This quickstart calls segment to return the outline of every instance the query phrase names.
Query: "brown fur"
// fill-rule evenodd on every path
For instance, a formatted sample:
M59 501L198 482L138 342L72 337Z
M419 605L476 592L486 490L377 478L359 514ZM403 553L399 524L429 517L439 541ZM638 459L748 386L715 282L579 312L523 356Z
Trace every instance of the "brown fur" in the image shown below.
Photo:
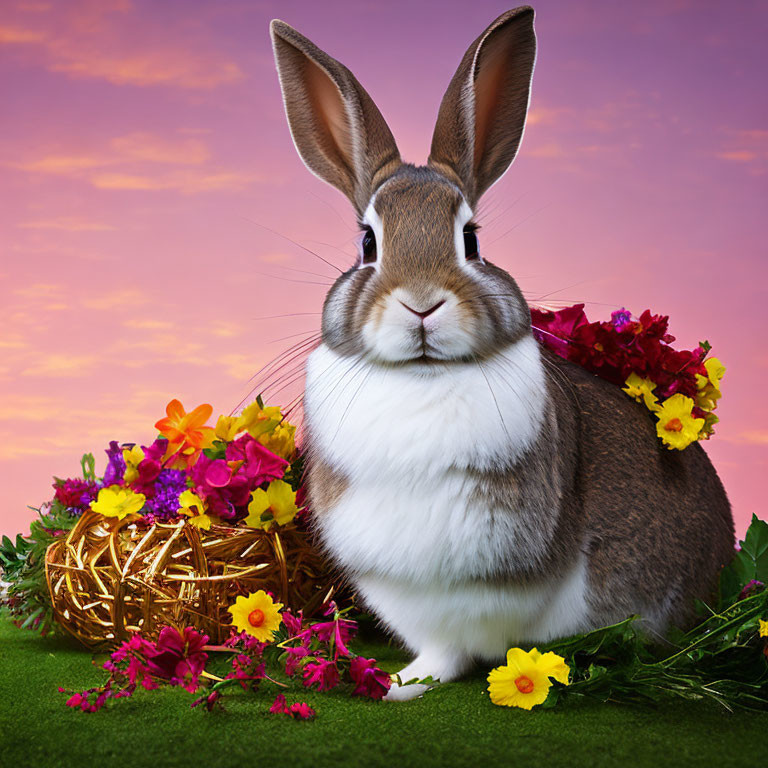
M342 275L327 295L323 313L323 342L341 355L366 358L361 328L369 320L377 322L383 298L397 288L407 288L419 304L429 308L437 291L447 290L459 297L461 323L471 330L475 346L469 358L439 363L483 363L531 332L529 310L513 277L486 261L459 265L454 244L454 218L464 198L473 210L481 194L502 175L515 156L523 130L536 47L532 10L526 6L501 15L470 45L442 101L427 168L403 164L389 129L367 93L344 67L283 22L273 22L272 33L289 123L301 156L315 173L347 194L361 217L372 198L385 232L377 268L359 265ZM733 523L727 496L703 448L697 443L680 452L667 450L659 443L651 415L615 386L543 350L549 399L540 434L525 456L513 463L501 455L494 469L466 473L488 508L516 518L515 548L483 579L528 584L565 573L582 553L587 555L593 625L614 622L632 613L681 624L690 617L695 598L709 598L719 569L733 553ZM313 506L321 514L332 508L347 487L347 480L318 453L309 434L309 485Z

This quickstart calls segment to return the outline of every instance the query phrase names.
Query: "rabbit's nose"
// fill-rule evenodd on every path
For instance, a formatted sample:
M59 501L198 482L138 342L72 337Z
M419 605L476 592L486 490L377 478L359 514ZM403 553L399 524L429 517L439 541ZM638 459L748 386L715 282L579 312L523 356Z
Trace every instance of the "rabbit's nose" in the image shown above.
M400 301L401 305L414 314L418 316L423 319L432 314L444 304L445 304L445 300L443 299L431 307L423 311L417 310Z

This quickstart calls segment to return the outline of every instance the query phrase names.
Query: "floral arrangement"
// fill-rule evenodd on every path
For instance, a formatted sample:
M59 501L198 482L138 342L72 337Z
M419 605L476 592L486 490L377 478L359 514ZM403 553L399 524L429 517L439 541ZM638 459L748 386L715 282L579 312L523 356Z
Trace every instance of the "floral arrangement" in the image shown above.
M708 357L711 347L707 341L702 342L693 350L676 350L671 345L675 338L668 333L668 317L653 314L647 309L636 320L625 308L615 311L608 322L588 322L582 303L556 311L531 308L534 334L541 343L558 355L623 388L624 392L646 406L656 419L657 434L667 448L681 450L696 440L709 439L719 418L713 413L721 396L720 383L726 369L717 358Z
M18 536L15 543L5 536L0 547L0 561L8 587L4 602L21 625L50 631L55 621L87 645L114 645L134 630L155 635L163 623L196 616L195 624L220 638L222 603L262 582L290 597L297 607L316 610L334 587L328 568L308 540L301 483L302 458L295 445L295 427L286 421L278 407L266 407L259 397L239 416L220 416L215 427L207 426L213 409L205 404L188 413L177 399L168 404L165 417L155 423L159 436L148 446L112 441L106 451L108 463L102 477L96 477L94 456L83 456L81 477L54 480L54 498L38 510L39 519L32 523L29 537Z
M290 683L299 680L305 689L314 688L320 691L344 689L348 694L380 700L392 685L390 676L377 667L375 660L354 654L348 647L358 625L344 615L351 609L340 610L333 601L326 606L325 615L329 620L306 623L301 613L294 614L262 590L239 598L229 609L233 620L229 638L221 645L210 645L210 638L192 628L164 627L155 643L137 633L119 647L102 666L110 675L103 685L75 692L59 688L60 692L69 694L65 705L87 713L94 713L106 705L109 700L131 697L139 690L151 691L163 686L176 686L198 696L190 705L211 711L222 707L229 688L258 694L263 685L278 691L268 712L303 720L314 718L316 711L300 700L288 705L284 691L296 686Z

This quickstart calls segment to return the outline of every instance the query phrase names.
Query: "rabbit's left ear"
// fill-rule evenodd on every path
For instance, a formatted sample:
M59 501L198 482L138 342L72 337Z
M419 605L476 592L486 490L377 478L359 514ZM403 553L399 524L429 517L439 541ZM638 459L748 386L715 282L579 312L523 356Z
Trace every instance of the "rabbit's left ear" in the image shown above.
M377 185L400 165L400 155L390 130L372 99L347 68L324 52L289 25L273 19L270 28L287 117L294 142L302 159L312 172L344 193L362 216Z
M533 26L534 14L532 7L525 6L508 11L497 18L469 47L448 88L441 104L432 141L429 163L456 179L464 191L470 205L474 208L481 195L506 171L514 158L522 137L529 102L530 88L536 52L536 40Z

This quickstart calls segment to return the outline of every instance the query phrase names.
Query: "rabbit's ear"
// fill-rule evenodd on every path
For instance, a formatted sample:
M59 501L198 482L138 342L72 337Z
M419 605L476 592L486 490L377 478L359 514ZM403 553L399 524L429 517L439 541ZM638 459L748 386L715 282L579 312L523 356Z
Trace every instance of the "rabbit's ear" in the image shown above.
M532 7L524 6L509 11L497 18L474 42L466 52L442 100L431 145L430 164L457 177L472 208L489 187L502 176L514 158L522 137L529 100L530 87L536 52L536 40L533 26L534 14Z
M303 161L314 174L343 192L351 201L361 216L375 188L400 164L400 155L391 132L375 104L350 71L284 22L273 19L270 28L278 73L287 117L294 142Z

